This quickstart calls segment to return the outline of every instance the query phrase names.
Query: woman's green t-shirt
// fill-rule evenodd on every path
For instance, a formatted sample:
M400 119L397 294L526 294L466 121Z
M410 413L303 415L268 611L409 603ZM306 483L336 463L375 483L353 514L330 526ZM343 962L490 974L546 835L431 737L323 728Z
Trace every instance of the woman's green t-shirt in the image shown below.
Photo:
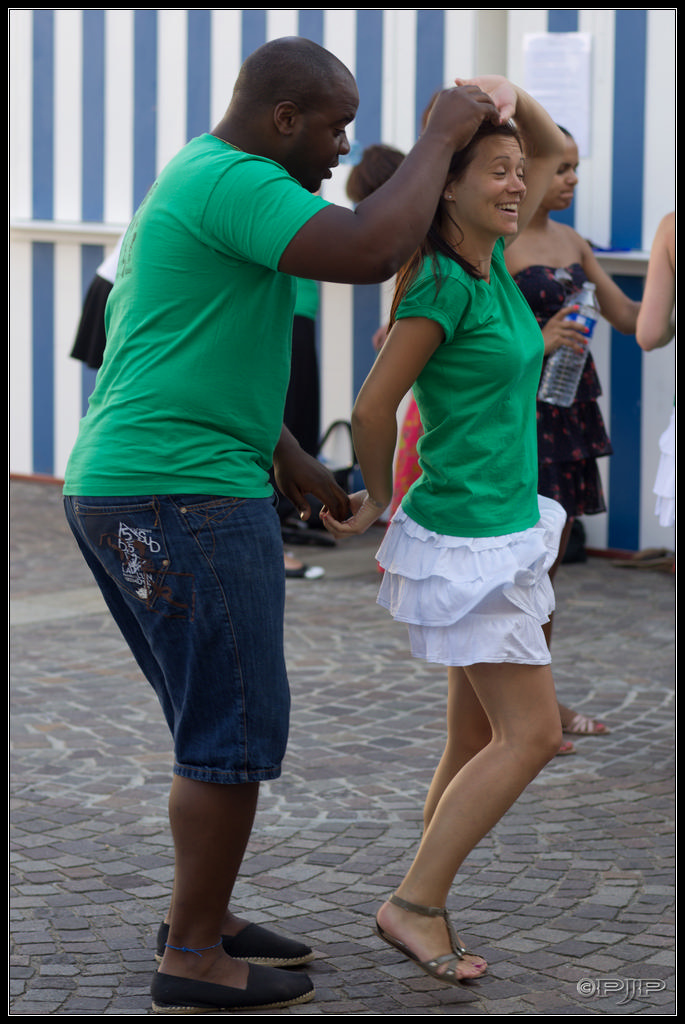
M474 279L456 263L439 255L439 283L431 260L427 260L396 313L398 318L423 317L440 323L445 338L419 376L413 388L424 431L417 447L422 474L401 502L409 517L435 533L467 537L499 536L529 528L538 521L536 403L543 351L542 334L526 301L506 268L501 239L494 250L489 281Z

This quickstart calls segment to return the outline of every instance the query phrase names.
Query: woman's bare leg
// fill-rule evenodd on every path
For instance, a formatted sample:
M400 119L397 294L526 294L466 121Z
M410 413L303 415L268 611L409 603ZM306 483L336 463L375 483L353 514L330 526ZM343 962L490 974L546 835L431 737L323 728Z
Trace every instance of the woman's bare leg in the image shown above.
M489 722L493 734L488 744L466 762L446 787L433 813L412 866L397 890L397 896L416 904L444 907L455 876L465 857L502 817L541 769L557 752L561 738L560 721L550 666L492 665L471 666L465 672ZM450 944L444 923L440 918L420 917L387 902L379 909L378 922L385 931L403 942L423 961L450 952ZM456 971L459 977L474 977L481 973L474 964L462 962Z
M448 688L446 721L447 735L444 751L433 777L424 806L424 828L428 827L436 807L448 785L464 765L486 745L493 736L488 718L463 668L449 667L448 672Z

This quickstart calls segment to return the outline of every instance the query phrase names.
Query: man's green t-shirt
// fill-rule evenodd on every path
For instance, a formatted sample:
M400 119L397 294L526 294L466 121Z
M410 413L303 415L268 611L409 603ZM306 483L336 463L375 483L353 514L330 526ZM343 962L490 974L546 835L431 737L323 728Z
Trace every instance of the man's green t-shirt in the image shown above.
M408 515L425 528L441 534L465 537L499 536L529 528L538 521L536 399L543 353L542 334L526 301L505 267L501 239L493 252L490 282L474 279L456 263L440 255L438 288L431 260L427 260L399 308L397 318L422 317L436 321L444 329L444 340L418 377L413 389L424 431L417 447L422 474L401 502Z
M298 230L327 203L307 191L276 162L244 153L208 133L191 141L163 170L135 215L124 240L115 284L106 309L107 342L103 364L66 471L65 493L84 496L198 493L263 498L271 493L268 473L281 430L285 397L289 380L295 279L276 270L283 252Z
M296 281L296 296L294 314L312 320L316 320L319 306L319 287L317 282L309 279L298 278Z

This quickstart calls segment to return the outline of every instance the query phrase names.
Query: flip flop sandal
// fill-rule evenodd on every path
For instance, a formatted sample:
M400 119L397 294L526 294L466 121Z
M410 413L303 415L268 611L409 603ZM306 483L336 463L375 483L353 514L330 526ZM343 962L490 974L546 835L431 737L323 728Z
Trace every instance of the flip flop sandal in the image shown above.
M563 741L560 746L555 756L566 756L577 753L573 743L569 741Z
M567 734L578 735L594 735L603 736L609 734L609 729L602 723L582 714L577 713L567 726L562 726L562 731Z
M461 944L449 918L448 911L444 908L419 905L404 900L393 894L388 901L404 910L425 916L435 917L439 916L443 918L447 927L453 952L427 961L422 961L402 942L383 930L376 919L376 931L380 938L389 945L414 962L423 970L437 980L450 985L462 985L477 978L458 978L455 967L442 970L445 964L463 959L469 953Z

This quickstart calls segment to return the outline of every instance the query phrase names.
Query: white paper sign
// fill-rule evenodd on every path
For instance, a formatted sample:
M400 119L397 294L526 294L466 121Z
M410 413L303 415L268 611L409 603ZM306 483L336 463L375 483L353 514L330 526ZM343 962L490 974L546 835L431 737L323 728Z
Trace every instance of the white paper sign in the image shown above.
M524 35L524 89L545 108L555 122L569 131L577 143L580 157L590 156L591 122L591 61L592 39L590 33L567 33L533 33Z

